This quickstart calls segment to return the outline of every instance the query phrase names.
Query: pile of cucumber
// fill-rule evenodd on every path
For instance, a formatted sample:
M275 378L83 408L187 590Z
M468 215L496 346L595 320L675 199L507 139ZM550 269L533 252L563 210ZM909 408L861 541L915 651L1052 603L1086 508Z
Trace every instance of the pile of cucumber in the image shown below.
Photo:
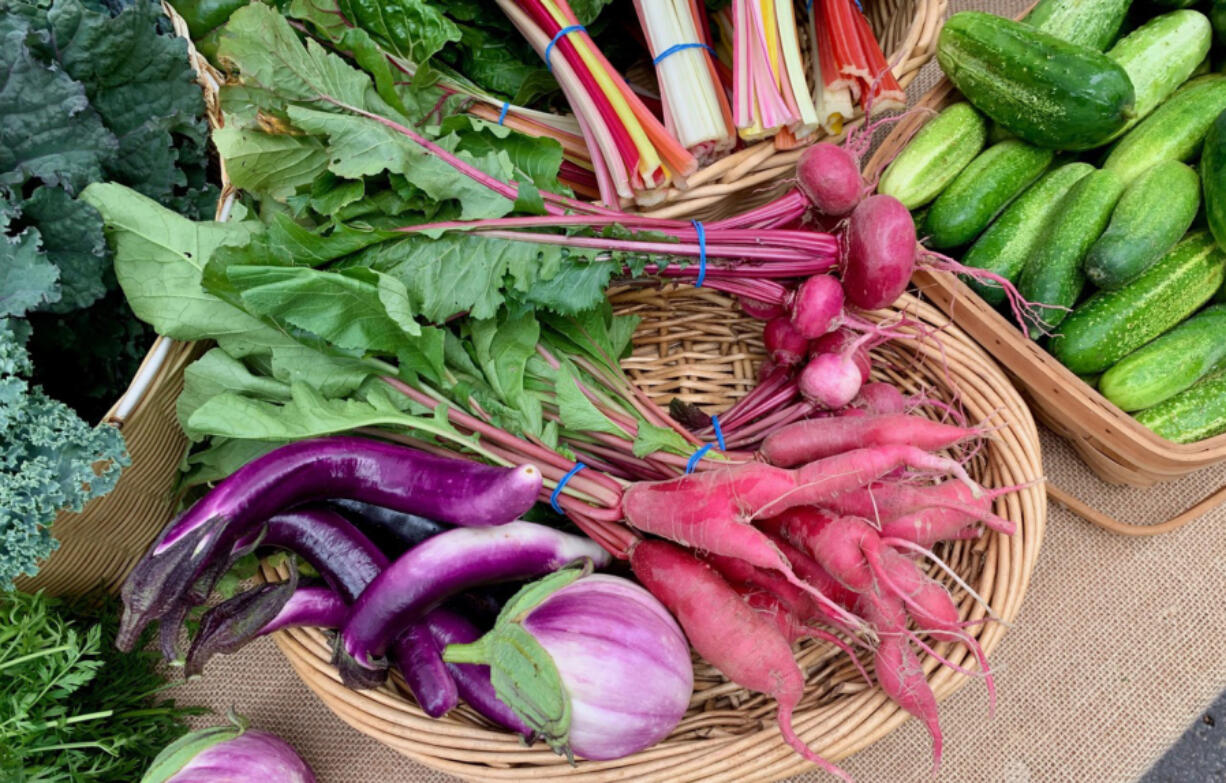
M966 100L948 107L924 126L883 173L878 189L912 209L926 245L1011 281L1029 304L1027 330L1057 359L1161 437L1188 444L1226 431L1226 111L1226 0L1042 0L1021 23L978 11L954 14L940 34L937 61ZM1007 296L997 283L966 279L983 300L1002 308Z

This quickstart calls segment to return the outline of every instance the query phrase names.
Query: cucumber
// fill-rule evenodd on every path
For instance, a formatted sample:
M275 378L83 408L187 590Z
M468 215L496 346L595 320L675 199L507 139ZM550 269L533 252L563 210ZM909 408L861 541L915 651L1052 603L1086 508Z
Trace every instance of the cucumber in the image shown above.
M1096 293L1063 322L1060 334L1051 340L1048 348L1058 360L1075 373L1082 374L1103 371L1138 348L1178 324L1208 301L1226 278L1226 254L1219 249L1208 232L1198 231L1190 234L1145 273L1122 289Z
M1137 413L1135 417L1139 422L1160 436L1176 443L1194 443L1226 432L1226 372L1215 374L1183 392L1154 407Z
M1099 146L1133 116L1135 96L1133 85L1124 69L1104 54L1036 30L1032 26L982 12L966 11L952 15L939 35L937 55L942 70L975 107L1010 130L1020 138L1038 146L1067 150L1083 150Z
M1101 289L1114 290L1134 279L1155 263L1184 236L1197 216L1200 203L1200 179L1192 168L1177 161L1166 161L1156 165L1137 178L1125 191L1114 210L1109 226L1088 251L1084 264L1084 271L1088 280Z
M1008 204L1040 176L1054 160L1054 151L1037 147L1018 140L1006 140L986 149L973 160L933 202L926 219L923 232L929 236L931 245L938 249L960 246L975 239Z
M1123 410L1131 412L1154 406L1190 387L1208 374L1221 367L1226 355L1226 305L1213 305L1120 360L1102 375L1099 388L1104 396Z
M984 148L987 132L986 121L969 103L961 102L949 106L922 128L886 169L878 184L878 192L893 196L911 210L926 204L936 197Z
M1135 91L1134 115L1107 140L1117 138L1153 111L1190 77L1208 54L1212 40L1212 28L1206 15L1193 10L1178 10L1154 18L1124 37L1107 52L1107 56L1119 64L1129 76Z
M1093 171L1093 166L1082 161L1063 165L1046 174L1028 189L1005 210L967 251L962 260L965 266L985 269L1012 281L1020 274L1042 235L1043 229L1062 198L1075 183ZM981 283L967 277L967 284L989 304L1000 305L1006 300L1002 289L993 283Z
M1114 171L1127 185L1152 166L1165 160L1187 161L1196 155L1211 124L1222 111L1226 111L1226 75L1212 74L1191 81L1121 139L1104 162L1103 168Z
M1057 326L1069 315L1069 309L1078 301L1086 280L1081 269L1083 259L1092 244L1106 226L1124 187L1117 176L1111 172L1096 170L1081 178L1058 203L1022 272L1018 287L1021 296L1034 304L1029 310L1038 322L1030 328L1030 336L1035 339Z
M1133 0L1041 0L1023 20L1037 29L1072 43L1103 51L1115 41Z
M1205 197L1206 217L1211 231L1221 248L1226 249L1226 110L1213 121L1206 137L1201 158L1201 176Z

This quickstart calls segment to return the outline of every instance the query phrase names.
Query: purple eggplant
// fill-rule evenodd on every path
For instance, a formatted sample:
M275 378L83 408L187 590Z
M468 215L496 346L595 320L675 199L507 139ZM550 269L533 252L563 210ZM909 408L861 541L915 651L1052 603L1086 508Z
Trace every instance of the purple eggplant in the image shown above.
M326 504L338 511L351 522L389 557L396 557L433 536L451 528L448 526L422 516L397 511L379 506L348 499L331 499Z
M206 663L213 655L233 653L254 639L285 628L305 626L336 629L342 626L350 610L345 601L327 586L297 586L296 569L288 581L257 586L215 606L203 616L199 630L189 650L185 665L185 677L200 675Z
M423 711L432 718L439 718L457 705L459 700L457 684L441 657L442 648L431 631L427 618L411 624L396 640L394 646L394 656L408 688Z
M382 681L386 663L383 657L391 643L408 625L451 596L481 584L536 578L584 558L600 566L609 564L610 556L593 541L534 523L519 521L493 528L458 528L435 536L397 559L360 594L340 635L334 659L346 684L354 688L373 687Z
M126 580L121 591L125 607L116 642L119 649L130 650L146 624L173 611L201 576L240 539L265 520L286 509L306 502L346 497L463 526L496 526L513 520L534 504L541 487L541 472L530 464L505 469L464 460L440 457L393 444L357 437L338 437L300 441L279 448L243 466L182 515L170 523Z
M268 521L261 545L289 550L306 560L346 602L352 603L373 579L387 567L388 559L374 544L343 516L326 508L309 507L279 514Z
M456 686L459 696L476 711L492 722L518 734L529 743L536 735L497 695L491 680L490 666L482 664L458 664L446 663L446 668ZM432 611L424 618L440 650L450 644L467 644L477 641L484 634L465 617L441 607Z

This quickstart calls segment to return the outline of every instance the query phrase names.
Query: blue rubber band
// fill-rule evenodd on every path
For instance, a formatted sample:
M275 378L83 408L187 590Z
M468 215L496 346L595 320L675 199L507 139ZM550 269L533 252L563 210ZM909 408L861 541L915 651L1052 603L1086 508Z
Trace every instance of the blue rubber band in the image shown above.
M690 220L695 229L699 246L699 273L695 285L700 288L705 281L707 260L707 251L706 244L705 229L702 222L697 220Z
M586 29L581 25L573 25L564 27L557 32L546 46L543 57L548 70L552 73L552 67L550 59L551 53L554 47L562 37L568 34L576 32L582 32Z
M655 57L652 61L653 65L658 65L667 57L677 52L689 49L699 48L704 49L714 56L715 52L712 47L704 43L696 42L690 42L688 43L679 43L669 47Z
M709 443L704 445L691 456L687 463L685 471L687 474L692 473L699 460L710 450L714 447L714 444Z
M711 419L720 451L726 451L726 446L724 436L717 416L712 415Z
M570 479L581 470L587 467L583 462L577 462L574 467L561 478L552 493L550 499L550 504L555 511L560 514L564 513L557 501L563 489Z
M509 110L509 102L503 102L497 121L497 125L503 126Z

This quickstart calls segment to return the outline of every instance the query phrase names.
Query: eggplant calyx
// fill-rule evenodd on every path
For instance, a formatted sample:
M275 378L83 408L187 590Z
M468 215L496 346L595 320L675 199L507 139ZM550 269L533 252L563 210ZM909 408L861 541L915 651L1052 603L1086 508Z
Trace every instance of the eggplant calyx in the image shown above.
M347 651L340 635L335 639L332 663L337 668L343 684L350 689L361 690L378 688L386 682L389 664L388 660L385 656L372 660L372 666L364 665Z
M233 653L258 636L263 628L275 618L293 595L298 585L298 572L295 564L291 558L289 579L283 582L260 585L226 600L206 612L201 621L199 630L187 654L184 675L189 678L202 674L204 666L213 655L219 653Z

